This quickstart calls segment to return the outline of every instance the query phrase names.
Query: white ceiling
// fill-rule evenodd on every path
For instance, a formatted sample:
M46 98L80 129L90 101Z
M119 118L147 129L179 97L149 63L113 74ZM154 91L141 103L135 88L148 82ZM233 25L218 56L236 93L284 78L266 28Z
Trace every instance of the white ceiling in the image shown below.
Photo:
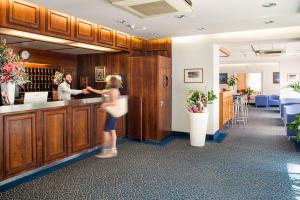
M146 39L158 37L160 38L167 37L206 34L238 31L260 29L266 29L278 27L295 26L300 25L300 0L232 0L223 1L219 0L193 0L193 12L189 13L178 13L187 15L186 19L178 19L173 16L176 14L170 14L142 19L136 16L110 4L108 0L50 0L27 0L27 1L81 18L99 24L105 25L130 34L142 37ZM145 26L147 30L132 31L123 24L117 23L117 20L126 19L129 23L139 27ZM261 4L271 2L277 3L277 7L265 8L261 6ZM263 22L267 20L273 20L276 22L268 25ZM205 30L200 31L196 29L198 27L205 27ZM160 36L153 36L152 33L156 33Z
M230 63L253 62L257 62L272 61L277 62L283 59L289 59L293 58L300 57L300 41L291 41L273 42L269 41L271 42L260 42L244 43L228 44L224 46L222 46L229 50L231 56L227 57L221 57L220 60L221 63ZM262 57L258 55L255 54L252 48L252 47L256 50L264 50L283 49L287 52L286 53L279 56L274 56Z

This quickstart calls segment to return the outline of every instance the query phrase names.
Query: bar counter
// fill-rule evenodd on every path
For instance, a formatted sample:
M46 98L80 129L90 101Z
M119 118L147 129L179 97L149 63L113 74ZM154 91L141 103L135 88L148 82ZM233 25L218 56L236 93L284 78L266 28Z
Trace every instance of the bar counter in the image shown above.
M101 107L102 98L88 98L84 99L78 99L67 101L56 101L44 103L23 104L4 106L0 106L0 181L7 179L26 172L66 158L79 153L84 152L102 143L103 139L102 134L106 113ZM120 137L125 134L125 117L118 118L117 127L117 133Z

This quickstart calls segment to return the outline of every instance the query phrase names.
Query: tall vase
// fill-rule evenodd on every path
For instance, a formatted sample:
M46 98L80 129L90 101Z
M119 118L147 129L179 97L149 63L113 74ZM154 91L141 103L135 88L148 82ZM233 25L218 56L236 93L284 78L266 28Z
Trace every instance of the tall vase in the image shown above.
M3 105L7 105L14 104L15 96L15 87L16 87L15 83L7 82L9 83L1 83L1 87L2 103Z
M201 147L205 145L205 141L207 129L208 119L208 114L207 112L205 113L189 113L190 117L190 140L191 146Z

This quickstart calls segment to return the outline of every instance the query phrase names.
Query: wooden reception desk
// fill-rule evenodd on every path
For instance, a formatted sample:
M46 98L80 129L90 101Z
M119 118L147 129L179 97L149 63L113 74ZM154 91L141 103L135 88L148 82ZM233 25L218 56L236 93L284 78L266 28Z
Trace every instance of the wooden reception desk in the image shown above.
M234 107L233 96L233 92L231 91L221 91L219 95L219 129L222 130L224 129L224 125L233 117L234 113Z
M87 150L96 146L102 142L102 134L106 112L101 108L102 98L89 98L87 99L82 99L66 101L59 101L36 104L25 104L6 106L0 106L0 181L22 173L65 158L70 156ZM117 131L118 135L124 134L124 117L118 119L118 124L119 128Z

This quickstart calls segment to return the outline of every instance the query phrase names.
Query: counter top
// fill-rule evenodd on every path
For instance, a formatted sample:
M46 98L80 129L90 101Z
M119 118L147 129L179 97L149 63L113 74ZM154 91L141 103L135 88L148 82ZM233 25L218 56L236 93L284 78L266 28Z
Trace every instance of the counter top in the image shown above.
M99 98L91 98L79 99L60 101L56 101L41 103L30 103L22 104L10 105L0 106L0 114L6 114L16 112L26 111L31 110L42 109L59 107L68 106L77 106L87 104L95 103L99 103L103 102L103 98L101 97L97 97Z

